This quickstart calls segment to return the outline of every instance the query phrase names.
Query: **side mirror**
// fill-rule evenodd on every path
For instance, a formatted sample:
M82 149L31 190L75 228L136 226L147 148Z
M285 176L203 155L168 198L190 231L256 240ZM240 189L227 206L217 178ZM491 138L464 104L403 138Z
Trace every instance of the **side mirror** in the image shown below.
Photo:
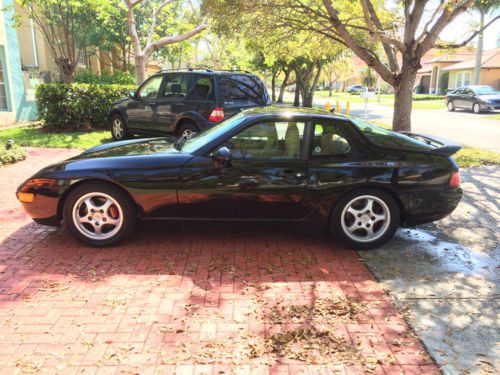
M135 100L138 98L138 95L136 91L129 91L129 97Z
M231 152L228 147L223 146L213 153L212 156L213 160L218 161L229 163L231 160Z

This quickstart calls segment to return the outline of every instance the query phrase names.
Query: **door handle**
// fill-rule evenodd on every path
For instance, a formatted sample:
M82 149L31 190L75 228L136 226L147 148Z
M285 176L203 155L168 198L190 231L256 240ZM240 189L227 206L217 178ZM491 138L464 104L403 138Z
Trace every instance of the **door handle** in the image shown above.
M288 178L294 177L298 179L302 178L304 175L304 173L289 169L285 169L287 170L280 171L275 174L279 177Z

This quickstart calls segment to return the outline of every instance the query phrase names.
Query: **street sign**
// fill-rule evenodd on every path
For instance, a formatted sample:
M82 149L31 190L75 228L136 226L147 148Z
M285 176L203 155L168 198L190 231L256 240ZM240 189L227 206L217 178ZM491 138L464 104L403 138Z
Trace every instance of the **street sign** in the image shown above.
M361 98L365 98L366 99L371 98L375 96L375 92L367 91L363 92L361 92L360 95Z

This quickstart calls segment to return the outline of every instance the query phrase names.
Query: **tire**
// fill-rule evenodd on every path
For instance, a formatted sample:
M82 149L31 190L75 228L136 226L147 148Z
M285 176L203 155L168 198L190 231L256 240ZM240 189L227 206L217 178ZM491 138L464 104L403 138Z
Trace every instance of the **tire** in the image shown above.
M391 195L383 191L372 188L363 188L347 194L341 198L334 208L330 220L330 232L351 248L362 250L375 248L382 245L392 238L400 223L400 211L397 203ZM372 210L365 204L372 201ZM370 236L370 229L373 233ZM380 217L384 216L385 220Z
M123 118L120 114L115 114L110 117L110 122L111 132L113 139L118 141L127 139L131 137L131 135Z
M136 207L129 197L121 189L109 184L100 182L83 184L75 188L69 195L64 203L63 212L63 222L66 229L81 242L94 247L102 247L116 244L125 239L134 229L136 222ZM91 214L90 210L95 210Z
M180 137L184 135L190 135L190 134L199 132L199 128L198 127L195 123L191 122L184 122L180 124L180 125L177 132L177 136Z
M455 111L455 107L453 103L454 102L450 100L447 104L447 107L448 111L452 112Z
M479 114L481 111L481 109L479 103L474 103L472 107L472 109L475 114Z

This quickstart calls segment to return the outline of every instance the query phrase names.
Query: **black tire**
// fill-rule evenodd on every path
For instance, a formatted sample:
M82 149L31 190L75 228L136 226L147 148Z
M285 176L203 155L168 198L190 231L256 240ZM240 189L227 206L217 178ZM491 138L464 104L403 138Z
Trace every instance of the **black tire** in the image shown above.
M400 223L400 211L398 205L394 199L389 193L373 188L363 188L347 194L339 200L332 211L330 222L330 230L333 235L347 245L352 248L361 250L372 249L382 245L392 238ZM362 198L364 197L372 197L373 210L371 215L366 213L363 202L372 198ZM357 217L348 210L351 204L358 204L362 205L353 212L359 211L362 216ZM382 221L380 218L386 210L389 214L388 220ZM373 239L369 238L368 228L371 227L374 234ZM349 235L348 227L352 227L357 228ZM366 233L366 238L362 238L364 233ZM347 222L350 219L351 223Z
M481 112L481 108L479 103L475 102L477 103L474 103L472 107L472 111L476 114L479 114Z
M131 133L129 131L126 123L122 116L119 114L113 114L110 118L110 128L113 139L118 141L127 139L131 137ZM121 129L121 131L118 130Z
M448 111L452 112L455 111L455 107L453 103L454 102L450 100L447 104L447 107Z
M195 133L199 132L199 128L198 127L195 123L186 121L182 123L181 123L179 127L177 132L177 136L180 137L184 135L187 135L191 133Z
M107 183L99 182L94 182L90 183L85 183L77 187L72 191L64 202L63 213L63 222L66 229L81 242L94 247L103 247L116 244L123 240L131 234L135 226L137 218L135 205L131 200L128 195L119 188ZM110 206L107 206L105 213L97 212L100 207L98 204L106 199L106 203L114 201ZM83 200L87 197L91 197L92 207L96 208L95 213L90 213L90 209ZM87 223L76 222L78 216L83 219L93 219L93 224ZM102 232L98 235L92 232L99 225ZM112 221L116 221L121 224L108 224Z

